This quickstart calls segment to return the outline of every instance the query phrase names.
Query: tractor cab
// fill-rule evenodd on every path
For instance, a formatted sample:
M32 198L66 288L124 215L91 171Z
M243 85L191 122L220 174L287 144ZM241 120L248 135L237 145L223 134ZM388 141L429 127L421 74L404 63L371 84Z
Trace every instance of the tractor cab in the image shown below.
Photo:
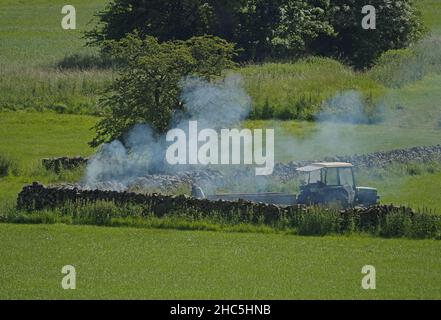
M315 163L311 165L297 169L297 171L304 174L300 195L298 197L298 203L308 205L319 205L334 206L340 208L345 208L359 206L370 206L378 204L379 198L377 189L366 187L357 187L353 167L351 163L329 162Z
M355 203L357 192L355 178L352 164L348 163L331 162L329 163L315 163L305 167L300 168L296 171L303 173L303 182L301 188L301 192L298 199L298 203L309 205L317 205L322 204L344 208L350 207Z

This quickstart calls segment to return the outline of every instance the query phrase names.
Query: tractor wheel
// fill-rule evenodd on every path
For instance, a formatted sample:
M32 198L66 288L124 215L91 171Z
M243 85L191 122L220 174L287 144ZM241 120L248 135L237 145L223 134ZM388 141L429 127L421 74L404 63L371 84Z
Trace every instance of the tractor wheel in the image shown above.
M298 204L303 205L310 206L315 204L312 198L309 196L300 195L298 198Z
M340 210L345 209L349 207L349 199L348 195L344 192L334 192L326 196L324 202L327 207L334 209Z

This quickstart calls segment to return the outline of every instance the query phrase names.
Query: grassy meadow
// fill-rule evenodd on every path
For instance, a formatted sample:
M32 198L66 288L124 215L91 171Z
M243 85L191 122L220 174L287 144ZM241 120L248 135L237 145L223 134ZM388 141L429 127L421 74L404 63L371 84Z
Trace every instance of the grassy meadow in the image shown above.
M18 193L24 185L36 181L47 183L62 181L78 181L82 173L68 172L59 175L46 171L41 164L41 158L63 156L89 155L94 151L85 143L93 138L93 133L90 129L96 124L96 118L82 115L59 115L51 113L5 112L0 114L0 134L1 138L0 149L0 156L9 159L11 163L9 175L0 178L0 201L14 202Z
M26 298L30 299L227 299L440 299L441 265L440 249L441 243L434 241L390 240L357 237L330 237L318 238L265 234L250 234L126 229L54 225L48 226L0 225L0 253L2 260L0 267L0 299ZM367 264L377 266L377 290L366 291L361 289L362 267ZM76 267L77 277L77 290L66 290L61 289L61 267L68 264Z

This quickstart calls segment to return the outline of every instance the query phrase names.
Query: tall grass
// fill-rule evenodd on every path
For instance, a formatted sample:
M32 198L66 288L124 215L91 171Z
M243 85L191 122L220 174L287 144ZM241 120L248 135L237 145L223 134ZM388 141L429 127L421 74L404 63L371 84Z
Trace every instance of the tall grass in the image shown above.
M357 90L365 97L376 101L385 93L383 86L373 80L332 59L315 57L311 57L294 63L271 63L260 65L250 65L239 70L245 80L247 91L252 96L254 109L251 118L260 119L277 118L283 120L295 119L306 120L313 120L316 114L321 111L324 102L341 92L351 90Z
M421 41L413 47L408 49L395 50L391 50L383 54L378 60L374 68L368 74L371 78L387 87L394 88L399 88L423 79L427 75L431 73L441 74L441 35L431 35Z
M128 227L191 230L275 233L287 233L307 236L348 235L358 233L367 233L373 236L396 238L429 239L441 239L441 216L428 213L414 213L406 209L396 210L386 215L361 215L356 211L343 214L335 210L317 207L306 210L297 210L281 216L277 219L267 219L263 216L256 216L251 213L245 214L237 212L224 213L216 212L209 213L192 210L185 210L170 212L159 216L154 214L148 206L134 205L129 204L120 206L113 203L101 201L93 204L81 203L69 203L62 207L49 210L42 210L31 212L16 210L10 204L0 209L0 222L7 223L38 224L51 224L58 223L82 225L92 225L112 227Z
M0 177L4 177L6 176L14 171L15 172L17 168L14 162L10 157L0 154Z
M321 111L324 102L343 91L352 90L357 90L367 99L377 100L383 93L383 87L361 73L357 73L347 67L332 59L313 57L293 63L272 63L260 65L249 65L235 71L244 77L246 89L252 98L254 108L251 115L251 119L267 119L274 118L284 120L298 119L305 120L313 120L316 114ZM51 110L60 113L89 114L95 115L100 113L97 102L104 89L109 86L115 75L111 68L106 68L109 63L94 55L85 55L76 54L66 57L59 62L56 67L22 68L18 66L4 67L0 68L0 103L0 109L19 110L34 110L38 111Z
M0 73L0 110L4 109L9 110L20 110L43 111L51 110L58 113L81 114L99 115L101 110L97 107L97 102L102 91L111 83L113 75L111 70L102 71L97 69L83 70L66 70L50 68L29 68L19 69L1 68Z

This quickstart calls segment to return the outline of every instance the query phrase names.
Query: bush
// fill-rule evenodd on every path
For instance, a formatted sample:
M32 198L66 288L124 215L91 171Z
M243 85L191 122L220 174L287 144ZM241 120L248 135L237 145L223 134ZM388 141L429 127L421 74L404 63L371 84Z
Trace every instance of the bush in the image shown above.
M422 22L413 0L372 0L368 3L377 9L378 26L376 30L364 30L360 25L363 18L362 7L367 3L356 0L238 0L225 1L179 0L173 2L158 0L135 1L131 0L112 0L105 10L97 14L100 23L91 31L86 33L91 44L102 45L105 40L119 40L138 29L142 36L153 36L164 42L175 39L186 40L194 36L210 34L220 37L236 44L243 49L240 56L241 60L258 61L274 58L290 58L303 56L315 52L328 56L344 57L354 65L361 68L369 66L384 52L390 49L400 49L410 45L423 34Z
M329 3L325 1L285 0L258 1L254 0L207 1L197 0L179 0L175 1L151 0L140 1L128 0L113 0L107 6L105 10L97 14L100 20L97 26L86 34L91 44L102 45L105 40L119 40L138 29L142 37L151 36L158 38L161 42L173 40L187 40L195 36L213 35L237 44L239 48L243 49L240 56L242 60L262 61L266 58L277 57L289 57L302 55L307 51L309 43L320 34L332 34L332 28L326 18L326 12L329 8Z

